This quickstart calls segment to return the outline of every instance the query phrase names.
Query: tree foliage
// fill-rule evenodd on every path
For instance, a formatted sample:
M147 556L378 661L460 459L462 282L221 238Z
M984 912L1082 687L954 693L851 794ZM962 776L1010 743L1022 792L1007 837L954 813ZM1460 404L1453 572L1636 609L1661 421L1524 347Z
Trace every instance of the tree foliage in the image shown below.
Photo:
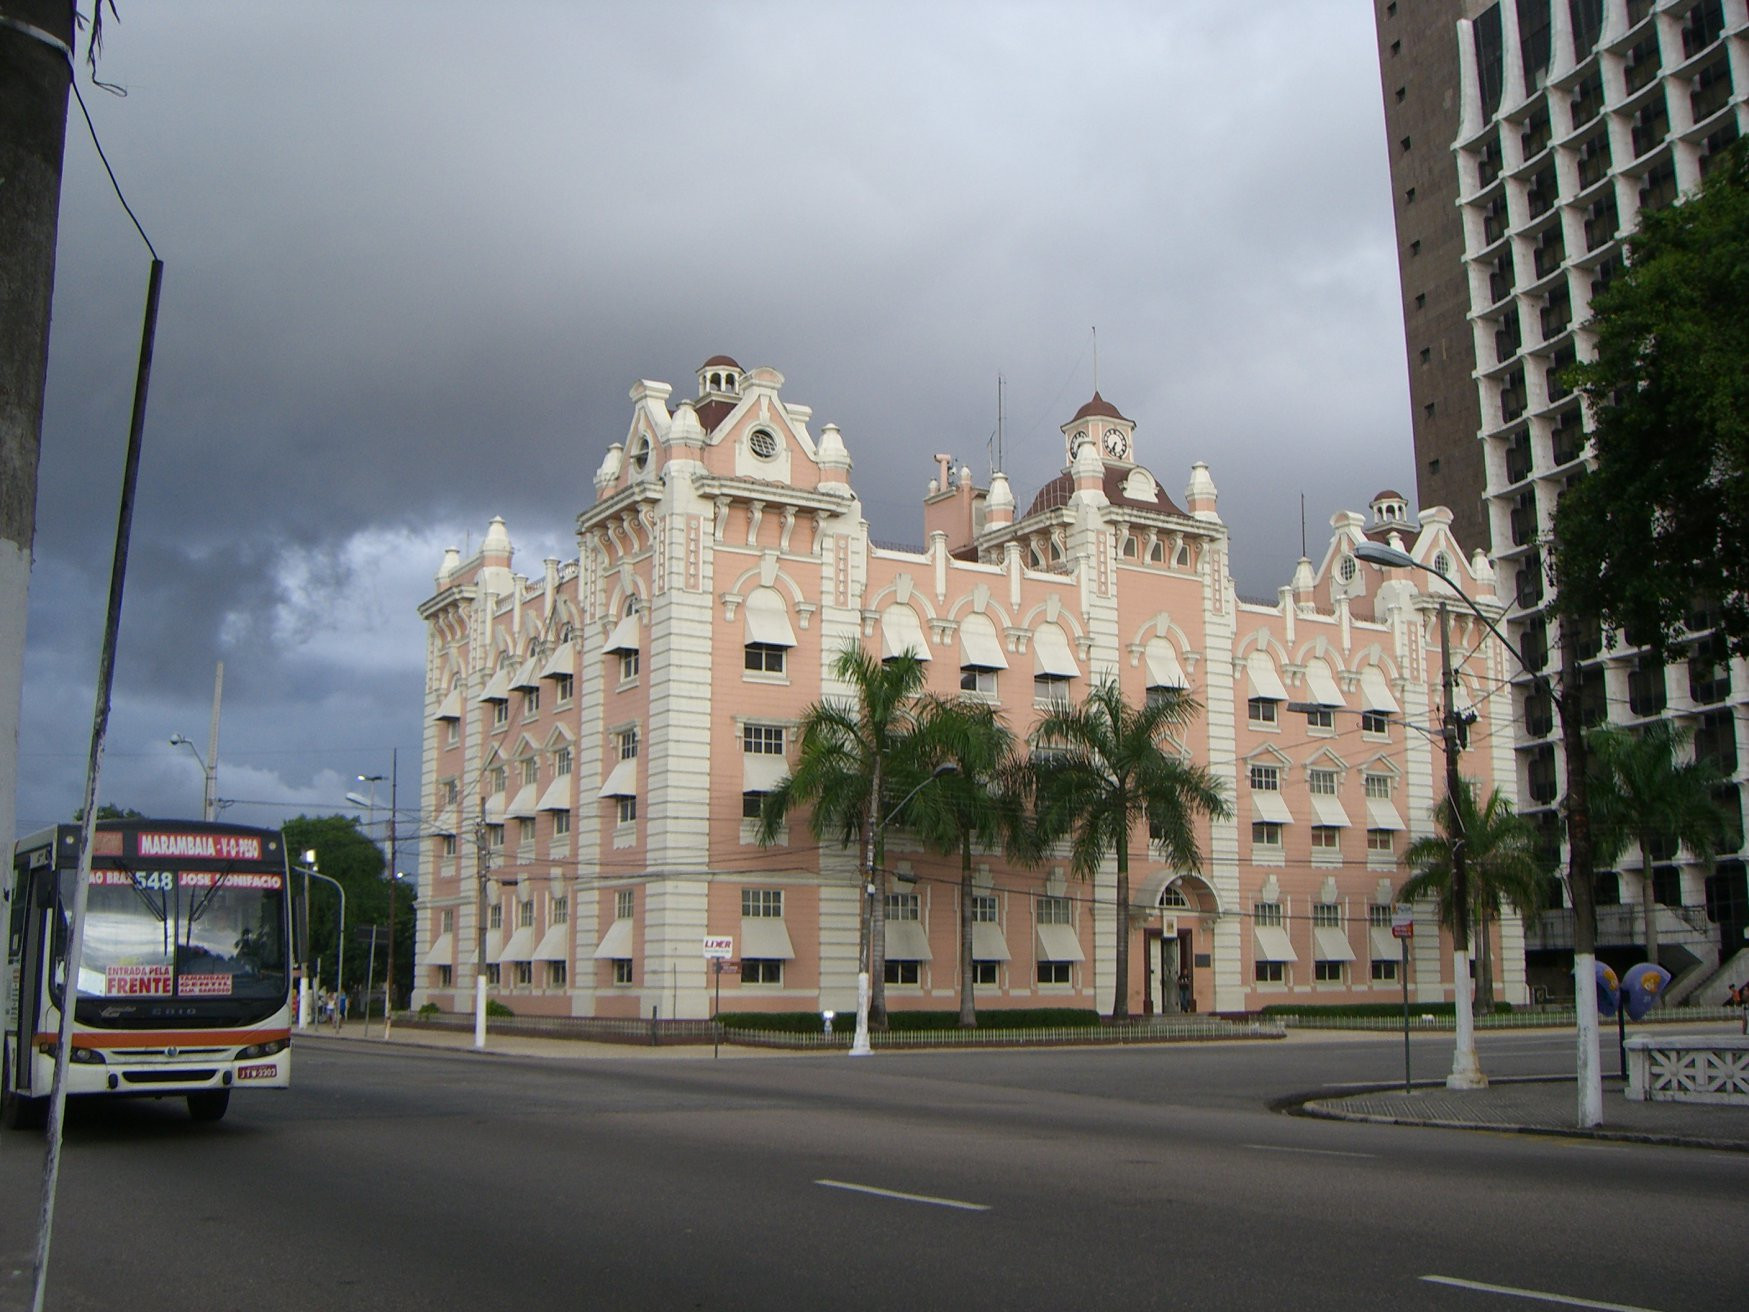
M1188 694L1176 689L1153 690L1141 707L1130 705L1114 679L1098 683L1080 704L1051 710L1036 726L1033 736L1039 830L1045 839L1070 838L1073 870L1090 879L1109 855L1116 863L1116 923L1114 1020L1129 1016L1129 860L1134 830L1143 823L1160 859L1182 872L1198 870L1202 859L1195 826L1200 817L1227 817L1231 810L1218 778L1177 750L1168 737L1192 723L1201 706Z
M1749 140L1719 159L1700 192L1681 205L1643 213L1640 231L1628 241L1629 265L1592 303L1596 358L1573 367L1568 375L1584 394L1595 420L1595 469L1562 496L1555 519L1558 608L1578 620L1595 618L1663 651L1674 645L1695 605L1710 606L1737 653L1749 651L1749 456Z
M282 826L298 900L303 900L302 878L295 873L307 849L316 851L316 870L343 885L346 901L345 987L349 990L363 987L370 958L368 945L354 931L373 925L388 928L390 891L383 852L351 816L333 815L320 817L298 816ZM309 958L312 968L319 958L321 965L320 984L333 987L336 952L338 898L333 888L321 880L310 881ZM413 974L415 907L411 888L396 885L395 930L396 995L403 998L410 991ZM386 951L379 946L375 968L378 982L386 969Z

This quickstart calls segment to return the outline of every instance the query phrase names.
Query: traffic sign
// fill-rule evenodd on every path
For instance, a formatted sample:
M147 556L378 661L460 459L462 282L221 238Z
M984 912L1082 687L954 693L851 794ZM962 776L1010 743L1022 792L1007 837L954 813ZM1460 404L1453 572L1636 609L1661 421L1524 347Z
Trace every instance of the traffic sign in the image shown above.
M708 959L727 959L733 957L734 941L732 936L710 937L703 938L703 958Z
M1401 939L1411 939L1414 935L1413 913L1411 908L1398 906L1394 909L1392 918L1391 929L1392 936Z

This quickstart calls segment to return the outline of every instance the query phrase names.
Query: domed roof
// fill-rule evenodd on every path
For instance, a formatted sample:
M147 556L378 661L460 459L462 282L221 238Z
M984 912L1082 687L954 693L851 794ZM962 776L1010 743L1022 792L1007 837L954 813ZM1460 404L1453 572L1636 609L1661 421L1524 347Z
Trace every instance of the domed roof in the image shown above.
M732 358L726 355L718 354L709 359L699 368L704 369L719 367L731 367L738 370L742 367Z
M1086 418L1095 416L1115 419L1128 423L1133 422L1123 415L1096 390L1091 399L1079 409L1070 422L1077 422Z
M1373 503L1390 500L1393 501L1406 501L1407 499L1399 492L1387 489L1379 492L1371 499Z

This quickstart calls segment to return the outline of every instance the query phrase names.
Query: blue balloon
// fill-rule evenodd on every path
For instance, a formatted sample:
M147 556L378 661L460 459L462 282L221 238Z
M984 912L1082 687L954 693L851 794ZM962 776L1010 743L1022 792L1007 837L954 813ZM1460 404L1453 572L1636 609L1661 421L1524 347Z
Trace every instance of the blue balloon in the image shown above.
M1595 975L1598 1011L1601 1017L1612 1018L1617 1014L1620 998L1618 981L1614 970L1602 962L1595 962Z

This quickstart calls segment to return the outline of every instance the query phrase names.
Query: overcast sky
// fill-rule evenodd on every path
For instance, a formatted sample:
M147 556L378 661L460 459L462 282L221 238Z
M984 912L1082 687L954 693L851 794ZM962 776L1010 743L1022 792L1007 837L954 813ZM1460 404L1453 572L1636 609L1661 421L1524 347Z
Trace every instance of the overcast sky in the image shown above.
M1332 513L1413 483L1401 318L1372 10L1359 0L994 3L215 3L119 1L98 69L126 98L79 83L126 196L167 265L101 800L155 814L198 814L201 769L173 732L206 749L215 661L226 665L218 784L227 817L260 824L340 808L356 774L388 773L397 747L404 807L418 805L424 632L416 614L446 546L476 546L492 515L506 518L522 573L576 553L572 527L604 448L626 432L631 383L654 377L692 396L697 365L719 351L786 376L785 396L842 428L875 538L918 543L931 452L951 451L986 479L999 373L1006 377L1006 467L1021 503L1063 463L1060 427L1093 392L1096 325L1099 391L1138 423L1137 452L1179 502L1193 461L1211 465L1242 593L1272 596L1300 555L1300 495L1316 557ZM23 712L19 832L69 817L80 797L149 255L114 197L75 104L68 131Z

